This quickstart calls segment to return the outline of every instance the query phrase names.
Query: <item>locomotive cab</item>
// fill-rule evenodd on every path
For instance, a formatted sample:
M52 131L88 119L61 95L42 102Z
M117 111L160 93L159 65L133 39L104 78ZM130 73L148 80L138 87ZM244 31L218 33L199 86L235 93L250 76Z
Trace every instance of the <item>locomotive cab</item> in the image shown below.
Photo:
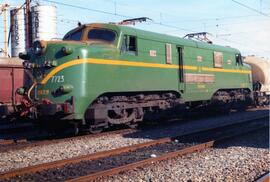
M69 32L63 37L63 41L82 41L94 43L109 44L116 44L118 35L116 30L106 28L98 26L92 25L94 26L89 26L83 25L85 26L81 26Z

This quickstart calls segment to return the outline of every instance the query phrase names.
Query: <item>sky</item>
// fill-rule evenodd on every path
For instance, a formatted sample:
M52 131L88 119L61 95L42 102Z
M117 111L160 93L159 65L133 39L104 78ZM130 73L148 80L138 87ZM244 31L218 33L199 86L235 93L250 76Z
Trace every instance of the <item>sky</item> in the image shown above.
M239 49L244 56L253 55L270 59L270 0L203 0L205 1L194 0L102 0L38 0L40 1L32 0L33 4L37 2L43 5L55 5L57 8L57 32L60 39L64 34L77 26L78 20L82 23L87 23L100 22L104 23L111 22L119 22L126 18L147 17L153 20L145 23L136 24L134 27L141 29L182 37L189 33L200 32L205 31L210 33L209 38L216 44L233 47ZM7 3L15 6L19 6L24 3L24 0L0 0L0 4ZM1 15L0 20L0 48L3 48L4 35L3 32L3 18ZM64 6L58 3L64 3Z

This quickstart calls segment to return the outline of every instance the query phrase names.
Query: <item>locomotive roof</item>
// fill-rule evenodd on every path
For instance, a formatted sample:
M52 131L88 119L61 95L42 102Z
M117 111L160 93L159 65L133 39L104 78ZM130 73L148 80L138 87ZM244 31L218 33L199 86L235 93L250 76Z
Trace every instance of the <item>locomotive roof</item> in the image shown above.
M123 25L119 25L108 23L93 23L91 24L87 24L84 26L95 26L102 27L115 30L121 32L132 35L136 35L142 38L147 39L156 40L162 42L172 43L176 44L183 45L205 49L212 49L218 51L225 52L229 52L240 53L240 51L239 50L228 46L224 46L213 44L192 40L182 38L175 36L148 31L143 30Z

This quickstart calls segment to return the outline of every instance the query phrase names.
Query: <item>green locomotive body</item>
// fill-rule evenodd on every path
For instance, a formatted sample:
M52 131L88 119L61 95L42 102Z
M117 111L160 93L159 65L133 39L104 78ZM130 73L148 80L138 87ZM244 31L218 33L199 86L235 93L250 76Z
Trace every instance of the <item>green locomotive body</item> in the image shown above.
M81 123L90 126L93 130L102 127L108 127L108 123L115 124L127 123L131 125L142 120L145 113L155 110L164 110L182 105L195 105L217 103L233 103L237 101L248 101L252 88L250 67L242 63L240 52L236 49L189 40L167 35L140 30L130 27L111 24L91 24L81 26L67 33L62 41L36 42L32 52L27 54L29 61L24 64L33 71L34 84L29 90L32 99L35 103L34 113L39 117L45 117L52 116L61 120L83 121Z

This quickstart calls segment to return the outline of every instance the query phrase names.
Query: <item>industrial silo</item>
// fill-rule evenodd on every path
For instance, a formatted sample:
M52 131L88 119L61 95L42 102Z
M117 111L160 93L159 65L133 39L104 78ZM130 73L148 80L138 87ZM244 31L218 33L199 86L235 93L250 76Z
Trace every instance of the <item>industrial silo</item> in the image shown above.
M39 40L50 40L56 38L57 38L57 21L56 8L55 6L45 5L37 5L32 7L31 8L31 14L32 34L32 41Z
M19 9L13 9L10 11L10 15L11 33L11 56L14 57L18 57L18 54L25 51L25 43L26 39L25 32L25 9L23 8Z

